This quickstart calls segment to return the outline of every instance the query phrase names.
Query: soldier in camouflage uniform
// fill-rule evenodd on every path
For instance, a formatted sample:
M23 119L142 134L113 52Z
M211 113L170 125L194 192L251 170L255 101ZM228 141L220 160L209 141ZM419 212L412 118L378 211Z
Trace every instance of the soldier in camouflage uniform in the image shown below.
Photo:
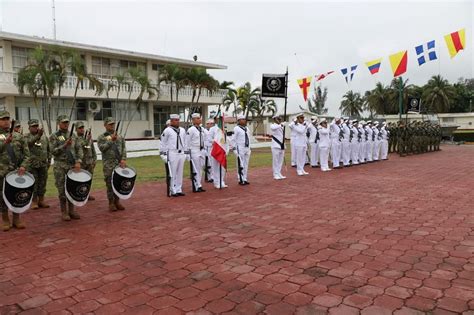
M98 137L98 146L102 154L104 178L107 188L107 196L109 203L109 210L111 211L124 210L125 208L121 205L120 200L113 192L111 180L112 180L112 172L119 164L121 168L126 168L126 156L127 158L125 143L124 139L115 132L115 120L111 117L107 117L104 122L104 126L107 131Z
M79 142L82 147L83 151L82 168L83 169L89 172L93 175L96 164L97 158L96 151L92 140L92 136L90 132L88 133L87 138L85 132L84 123L80 121L76 123L76 134ZM92 196L90 194L88 200L94 200L96 199Z
M62 115L57 118L58 130L50 136L50 142L51 152L54 158L54 164L53 168L55 179L55 184L58 190L59 199L62 216L63 221L69 221L72 219L80 219L80 215L76 212L72 203L68 201L65 192L65 180L67 172L71 169L73 169L78 172L81 168L83 154L82 147L74 134L70 138L69 125L69 119L66 115Z
M22 135L23 135L22 129L21 126L21 121L17 120L15 120L14 125L14 131Z
M26 142L29 148L30 154L30 164L27 170L35 177L35 183L32 204L31 209L45 208L49 208L49 205L45 203L44 198L48 175L48 170L51 163L51 155L48 138L44 134L43 129L39 129L39 120L35 119L31 119L28 123L29 127L29 133L24 136Z
M28 147L20 134L16 132L10 133L10 129L11 125L9 112L5 111L1 111L0 114L0 190L3 191L3 185L5 176L10 172L18 168L18 174L22 177L28 167L30 160L30 156ZM12 226L19 229L24 229L25 225L21 221L20 214L14 213L11 227L8 209L3 198L0 198L0 210L2 213L2 227L3 231L9 231Z

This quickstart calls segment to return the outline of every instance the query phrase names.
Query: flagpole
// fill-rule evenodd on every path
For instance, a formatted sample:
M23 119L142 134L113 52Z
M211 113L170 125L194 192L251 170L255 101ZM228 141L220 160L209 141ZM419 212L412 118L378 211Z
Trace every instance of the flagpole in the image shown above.
M402 92L403 92L402 88L403 80L401 76L399 78L399 120L402 121L402 117L403 103L403 96Z

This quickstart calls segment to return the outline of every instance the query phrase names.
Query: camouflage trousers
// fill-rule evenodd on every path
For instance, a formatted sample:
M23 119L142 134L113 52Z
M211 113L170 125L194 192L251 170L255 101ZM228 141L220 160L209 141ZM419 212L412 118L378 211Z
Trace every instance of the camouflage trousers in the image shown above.
M118 166L118 162L115 160L107 160L103 161L103 168L104 180L106 184L107 190L107 197L110 203L111 202L116 201L118 197L114 194L112 187L112 174L114 169Z
M48 168L46 165L45 167L41 167L29 168L28 171L34 176L35 180L34 188L33 197L44 197L46 190L47 181L48 175Z
M93 175L94 173L95 164L91 163L83 163L81 166L81 168L87 171Z
M3 189L4 177L0 177L0 190L2 193L2 198L0 198L0 212L7 212L8 210L8 208L3 198Z
M55 180L55 185L58 191L58 196L61 203L66 203L67 199L65 192L65 181L67 172L71 169L71 166L68 164L59 163L55 163L53 169Z

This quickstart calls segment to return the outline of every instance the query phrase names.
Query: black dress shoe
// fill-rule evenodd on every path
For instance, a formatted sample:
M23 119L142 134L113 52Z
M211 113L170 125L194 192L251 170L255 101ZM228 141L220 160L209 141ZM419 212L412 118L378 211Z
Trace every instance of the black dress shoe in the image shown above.
M215 180L211 179L206 182L210 183L213 183L214 181Z
M171 194L171 197L179 197L179 195L177 194Z
M244 181L244 185L249 185L250 183L248 181Z
M185 196L185 194L181 192L176 194L178 195L176 196Z
M246 185L245 182L239 182L239 185Z
M292 165L291 167L296 168L297 166L296 165Z
M310 166L313 168L318 168L318 166L314 165Z
M201 187L199 189L198 187L198 192L205 192L206 190Z

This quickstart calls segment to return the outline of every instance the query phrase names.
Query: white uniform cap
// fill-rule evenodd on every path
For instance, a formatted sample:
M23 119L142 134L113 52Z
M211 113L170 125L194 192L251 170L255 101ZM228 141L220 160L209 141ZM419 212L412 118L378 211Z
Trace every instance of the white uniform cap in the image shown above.
M371 124L373 122L369 120L369 121L366 122L366 124Z
M237 116L237 120L239 120L246 119L245 115L240 114L238 115Z
M326 122L327 124L327 122L326 118L322 118L320 122L320 124L321 124Z
M381 124L385 126L387 123L386 121L385 121Z
M379 124L378 121L373 121L375 122L372 124L377 125Z
M354 124L358 122L358 120L353 120L352 123L354 123Z
M193 113L191 116L191 118L199 118L202 116L198 113Z
M318 121L318 117L316 116L312 116L311 119L313 121Z
M214 119L209 119L205 122L208 123L214 124L214 122L215 124Z
M361 121L360 124L365 125L367 123L365 121Z
M178 119L181 117L177 114L171 114L170 117L170 119Z
M280 118L281 120L281 116L279 115L275 115L271 118L274 119Z

